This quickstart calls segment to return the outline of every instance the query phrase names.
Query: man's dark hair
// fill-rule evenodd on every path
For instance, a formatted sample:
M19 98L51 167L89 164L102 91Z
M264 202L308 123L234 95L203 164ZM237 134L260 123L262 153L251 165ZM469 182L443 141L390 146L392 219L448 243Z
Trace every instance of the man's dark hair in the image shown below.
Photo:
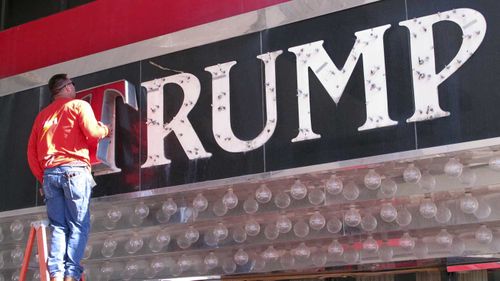
M62 88L61 86L68 80L67 75L68 74L56 74L49 79L48 86L52 96L55 96Z

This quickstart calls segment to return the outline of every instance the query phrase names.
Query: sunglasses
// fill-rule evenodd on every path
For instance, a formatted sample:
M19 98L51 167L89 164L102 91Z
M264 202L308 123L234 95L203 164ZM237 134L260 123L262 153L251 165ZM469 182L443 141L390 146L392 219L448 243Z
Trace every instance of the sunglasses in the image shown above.
M62 90L64 88L69 85L71 85L75 86L74 82L68 79L65 83L55 90L58 92Z

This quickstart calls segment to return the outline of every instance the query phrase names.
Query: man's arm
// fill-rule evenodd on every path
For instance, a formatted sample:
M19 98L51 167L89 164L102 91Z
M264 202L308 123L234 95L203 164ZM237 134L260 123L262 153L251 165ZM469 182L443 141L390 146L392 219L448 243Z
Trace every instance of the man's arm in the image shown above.
M80 107L80 117L79 124L84 134L87 138L96 139L100 139L108 136L110 131L108 127L101 122L97 121L95 117L94 113L91 107L87 102L83 101Z
M36 122L32 129L29 140L28 145L27 153L28 163L31 170L33 174L37 179L40 183L43 183L43 170L38 159L37 146L38 136L38 132Z

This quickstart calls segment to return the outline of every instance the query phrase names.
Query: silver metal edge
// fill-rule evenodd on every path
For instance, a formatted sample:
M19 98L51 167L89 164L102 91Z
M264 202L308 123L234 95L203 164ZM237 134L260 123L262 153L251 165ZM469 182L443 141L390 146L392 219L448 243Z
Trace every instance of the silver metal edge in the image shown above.
M248 183L258 183L263 180L267 181L281 179L298 175L331 171L338 171L350 167L363 165L366 166L392 161L409 161L441 154L452 154L464 151L489 147L500 146L500 137L486 139L480 140L427 148L373 156L329 163L282 170L222 179L160 188L156 189L96 198L92 199L92 204L97 204L135 199L142 197L146 197L170 194L181 192L191 192L199 190L213 189L222 186L233 185ZM34 214L43 212L45 208L44 206L0 212L0 219L16 216Z
M380 1L381 0L344 0L340 1L322 0L295 0L285 3L231 17L157 37L90 55L16 75L0 79L0 96L7 95L45 85L50 77L55 73L67 73L72 77L76 77L158 56L239 36L260 31L310 18L367 4Z

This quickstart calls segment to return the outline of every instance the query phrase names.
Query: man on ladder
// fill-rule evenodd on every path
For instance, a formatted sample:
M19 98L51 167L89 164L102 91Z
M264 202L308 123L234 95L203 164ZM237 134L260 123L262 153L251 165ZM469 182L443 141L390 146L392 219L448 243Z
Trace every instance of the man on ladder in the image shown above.
M64 74L56 74L49 81L48 86L53 98L53 102L40 112L35 120L30 137L28 147L28 160L30 168L35 176L42 185L51 232L50 250L47 265L52 281L67 281L80 280L83 270L80 262L83 256L87 241L90 227L90 219L89 206L91 190L95 183L90 172L90 162L88 141L92 139L101 139L109 135L110 129L105 125L97 121L91 107L86 101L75 99L76 94L74 83Z

